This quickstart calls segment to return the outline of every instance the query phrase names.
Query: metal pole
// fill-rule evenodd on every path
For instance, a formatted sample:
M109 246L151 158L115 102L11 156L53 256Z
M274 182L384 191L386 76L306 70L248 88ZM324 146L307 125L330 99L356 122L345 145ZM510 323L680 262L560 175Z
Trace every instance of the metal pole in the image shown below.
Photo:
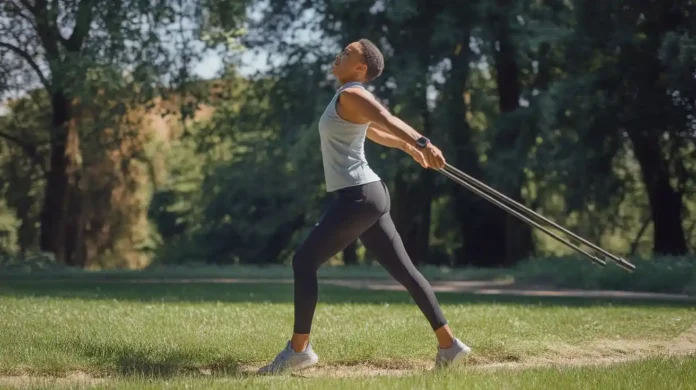
M508 197L474 178L468 175L447 163L445 169L439 170L442 172L446 171L459 179L473 183L493 194L497 196L501 199L523 211L551 225L561 231L571 236L575 239L592 248L600 252L614 261L620 266L630 272L635 271L635 265L634 265L623 259L610 253L602 248L590 242L534 211Z
M569 247L583 254L599 265L606 266L606 262L587 252L571 243L534 221L505 205L479 189L476 188L471 184L458 177L450 172L445 170L440 170L441 173L454 181L501 208L515 216L519 219L539 229Z

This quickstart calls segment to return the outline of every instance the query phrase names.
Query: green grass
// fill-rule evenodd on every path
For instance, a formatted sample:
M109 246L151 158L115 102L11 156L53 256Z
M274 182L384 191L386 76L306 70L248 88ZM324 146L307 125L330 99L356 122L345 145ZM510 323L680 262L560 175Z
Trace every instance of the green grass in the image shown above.
M536 358L571 357L572 353L585 354L616 339L631 345L666 344L696 323L696 310L690 302L631 301L477 296L451 293L438 293L444 312L456 334L473 347L475 352L464 371L442 374L422 373L401 378L328 379L322 378L284 380L246 376L241 369L248 365L257 366L271 359L285 343L292 329L292 284L148 284L17 280L0 282L0 376L28 374L62 376L77 371L111 379L106 383L135 388L164 385L204 387L373 388L431 388L437 386L455 388L465 382L468 388L537 388L552 384L554 388L598 388L569 386L592 382L601 387L646 388L648 383L665 384L658 375L685 385L688 375L694 376L694 359L657 360L609 369L541 369L488 373L477 368L482 364L493 362L528 362ZM367 363L375 366L414 367L433 360L436 342L424 318L405 292L377 292L322 286L313 331L313 343L323 362L330 367ZM631 349L608 348L602 352L615 356L631 356ZM632 373L644 377L646 381L627 380ZM206 378L198 373L204 367L214 375Z

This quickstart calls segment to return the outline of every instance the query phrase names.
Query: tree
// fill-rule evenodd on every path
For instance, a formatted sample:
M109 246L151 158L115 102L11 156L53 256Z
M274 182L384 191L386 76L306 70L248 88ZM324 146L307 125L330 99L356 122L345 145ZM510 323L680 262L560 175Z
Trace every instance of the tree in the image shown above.
M196 54L189 45L207 32L210 44L217 44L228 38L244 10L244 2L207 1L201 4L184 1L172 2L159 0L150 2L124 0L118 1L82 0L46 1L11 0L0 6L0 72L6 81L18 78L28 81L18 90L40 87L46 91L51 107L51 120L46 126L50 148L41 216L40 248L53 253L58 261L73 265L81 265L85 258L77 254L77 242L84 224L80 216L79 186L82 169L80 139L85 136L80 121L94 99L105 91L113 92L112 86L127 86L137 91L130 103L143 104L159 93L165 82L181 84L190 76L187 67ZM124 101L111 105L112 113L125 113ZM94 132L121 120L112 116L109 124L94 124ZM124 79L124 72L130 75Z
M566 123L574 118L573 125L583 137L585 168L590 172L606 172L610 175L586 175L586 182L596 188L594 199L607 196L607 185L611 185L611 161L628 145L632 157L638 162L654 225L653 252L665 254L682 254L687 252L685 233L682 225L684 196L688 182L694 178L694 170L686 162L685 157L693 145L693 81L686 75L693 74L693 66L673 66L670 60L676 57L694 58L687 42L689 34L694 31L692 21L686 16L694 12L694 5L689 1L667 2L643 2L627 6L610 3L582 2L577 3L575 34L570 38L567 70L574 79L565 83L559 94L569 96L558 101L572 101L571 93L586 101L575 105L559 105L558 119ZM676 36L686 38L684 46L673 44Z
M8 102L8 114L2 118L0 126L0 174L3 183L0 195L19 222L16 233L16 241L11 244L16 245L21 258L29 251L35 248L38 240L38 231L35 227L39 221L39 213L41 206L41 197L45 183L44 157L48 148L48 140L45 134L36 130L44 122L48 120L46 110L47 102L44 91L40 90L33 93L30 98L18 99Z
M482 166L486 182L516 201L525 204L533 200L529 190L529 184L538 185L544 178L537 175L537 183L530 183L528 174L543 118L540 96L544 96L551 82L563 72L558 67L557 53L563 51L562 39L570 28L568 23L570 8L562 2L555 0L534 1L518 0L494 0L480 3L478 10L480 15L474 39L487 67L484 72L490 73L496 87L489 89L486 83L471 84L472 99L485 100L487 94L493 95L489 100L496 103L496 111L481 112L489 122L490 127L485 129L483 143L488 146L482 151L486 161ZM532 228L512 215L486 204L485 209L489 226L495 226L495 238L488 237L497 245L484 251L488 253L484 262L493 265L511 265L534 254L535 250ZM486 75L476 76L483 71L475 70L471 76L485 79Z

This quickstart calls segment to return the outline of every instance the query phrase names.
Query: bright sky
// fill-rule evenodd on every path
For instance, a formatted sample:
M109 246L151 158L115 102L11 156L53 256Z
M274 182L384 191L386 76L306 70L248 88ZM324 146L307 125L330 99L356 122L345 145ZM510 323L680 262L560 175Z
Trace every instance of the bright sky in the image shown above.
M207 54L201 62L194 67L195 74L205 79L209 79L215 77L220 70L222 66L222 60L219 55L213 52Z
M221 56L213 50L207 50L204 54L202 60L193 67L194 73L200 77L205 79L209 79L217 77L221 71L223 66L223 61ZM248 76L260 70L266 70L268 66L265 59L265 53L261 52L262 55L256 55L250 50L242 53L242 63L239 69L240 73L244 76ZM7 114L8 111L4 103L0 101L0 116ZM21 91L17 91L17 93L8 95L14 97L23 95Z
M200 62L193 67L194 73L200 77L206 79L210 79L218 76L223 66L223 61L220 55L213 51L207 51ZM266 62L265 58L265 54L262 50L260 55L254 55L253 51L249 50L242 54L242 63L239 69L238 69L243 76L248 76L260 70L267 70L269 66Z

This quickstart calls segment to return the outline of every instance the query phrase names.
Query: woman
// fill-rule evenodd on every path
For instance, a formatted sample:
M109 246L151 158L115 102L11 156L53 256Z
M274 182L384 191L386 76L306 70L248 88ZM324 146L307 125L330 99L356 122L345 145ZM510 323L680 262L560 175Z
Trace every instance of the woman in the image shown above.
M271 363L260 369L259 373L275 373L301 370L317 363L318 359L309 341L312 320L318 297L317 271L321 264L359 238L365 247L374 254L378 262L398 281L405 287L428 320L437 338L439 345L435 361L438 367L458 362L470 352L470 348L454 337L442 313L431 286L412 263L390 216L390 199L387 187L377 174L371 170L364 156L364 142L366 137L382 145L402 149L425 168L442 169L446 163L441 151L407 124L390 114L363 86L381 75L384 67L383 55L370 40L363 39L349 45L335 60L332 72L341 85L320 119L319 126L326 190L338 195L293 257L295 319L293 337Z

